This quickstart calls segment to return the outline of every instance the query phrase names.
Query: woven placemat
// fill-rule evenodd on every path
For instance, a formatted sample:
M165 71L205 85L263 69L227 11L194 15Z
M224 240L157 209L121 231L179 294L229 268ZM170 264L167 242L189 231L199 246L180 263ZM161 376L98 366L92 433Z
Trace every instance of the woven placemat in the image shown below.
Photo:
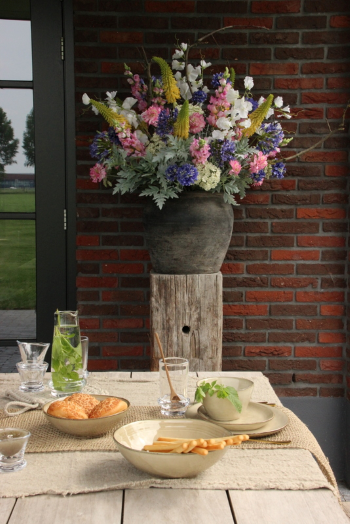
M4 411L0 411L0 428L9 427L18 427L29 430L31 434L27 448L28 453L33 452L37 453L71 451L118 451L113 439L114 431L123 425L140 420L169 419L161 415L160 408L156 406L131 406L127 414L123 420L105 435L94 438L81 438L62 433L50 425L41 410L35 410L10 418L4 415ZM333 487L338 491L336 480L328 460L325 456L316 439L303 422L287 408L281 407L282 411L288 415L289 423L285 428L275 435L261 438L259 442L244 442L244 448L264 449L285 448L298 448L310 451L316 459L322 472ZM290 440L291 444L284 445L263 443L264 440L286 441Z

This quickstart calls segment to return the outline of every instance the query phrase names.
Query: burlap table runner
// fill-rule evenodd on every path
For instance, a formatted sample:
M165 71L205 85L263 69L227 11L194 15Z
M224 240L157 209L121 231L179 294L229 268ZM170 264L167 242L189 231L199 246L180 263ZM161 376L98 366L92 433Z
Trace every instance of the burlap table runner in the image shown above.
M149 406L131 406L125 418L104 436L88 439L71 436L60 432L50 425L41 411L35 410L11 418L4 416L3 410L0 414L0 427L13 426L29 430L32 434L27 447L27 453L38 453L76 451L118 451L113 439L113 432L120 426L139 420L168 418L161 415L159 407ZM337 484L332 470L316 439L306 426L299 418L286 408L278 407L288 416L290 423L281 431L275 435L260 439L262 442L247 442L242 446L257 449L292 448L298 448L310 451L316 459L322 472L333 487L337 491ZM262 443L264 440L286 441L290 439L291 443L287 445Z

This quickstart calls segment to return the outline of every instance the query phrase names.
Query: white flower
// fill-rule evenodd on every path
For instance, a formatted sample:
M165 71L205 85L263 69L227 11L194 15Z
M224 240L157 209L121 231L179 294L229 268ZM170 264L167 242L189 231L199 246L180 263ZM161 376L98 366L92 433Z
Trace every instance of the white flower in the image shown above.
M190 82L194 82L198 76L199 75L201 74L201 67L199 66L198 65L195 69L190 63L187 67L187 77Z
M99 113L98 109L94 106L92 106L92 110L97 116Z
M82 100L83 104L88 105L90 104L90 99L89 97L85 92L82 97Z
M115 97L117 93L117 91L112 91L114 92L106 92L107 97L106 100L113 100Z
M140 130L136 130L135 133L137 137L140 141L143 144L147 144L148 140L148 139L147 135Z
M225 117L221 117L217 119L216 124L217 126L220 130L225 131L230 129L232 125L230 121L226 118Z
M232 89L229 89L226 95L226 98L229 103L232 104L238 99L239 95L239 91L231 88Z
M202 60L201 59L200 64L203 69L205 69L212 65L210 62L206 63L205 60Z
M223 131L215 130L214 130L211 135L208 139L209 142L213 140L219 139L220 140L224 140L226 137L227 133Z
M261 96L259 99L258 103L259 107L265 100L265 98Z
M274 114L274 109L272 108L270 108L267 113L265 118L267 119Z
M203 92L208 93L209 92L209 88L206 86L205 85L202 89Z
M241 121L239 125L244 127L248 129L251 125L251 121L249 118L243 121Z
M184 51L186 51L188 46L186 43L181 43L180 48Z
M121 108L129 110L130 109L137 103L137 99L136 99L132 97L127 97L124 101Z
M244 81L244 85L246 89L250 89L254 86L254 82L252 77L246 76L248 77L245 77Z
M173 60L172 63L172 69L177 70L183 70L185 66L185 64L184 62L180 62L177 60Z
M172 56L173 60L174 59L182 58L184 55L184 51L179 49L176 49L174 54Z
M283 98L280 96L279 96L275 98L274 103L275 107L280 108L282 107L283 103Z
M282 108L282 111L290 113L290 107L288 106L284 106L286 107Z
M220 180L221 170L216 166L209 162L204 163L206 164L197 164L198 176L196 183L205 190L208 191L215 188L218 184Z
M233 108L231 111L231 113L233 117L237 116L241 118L245 119L248 117L248 113L252 110L252 106L251 102L244 100L244 98L240 98L240 99L235 100Z

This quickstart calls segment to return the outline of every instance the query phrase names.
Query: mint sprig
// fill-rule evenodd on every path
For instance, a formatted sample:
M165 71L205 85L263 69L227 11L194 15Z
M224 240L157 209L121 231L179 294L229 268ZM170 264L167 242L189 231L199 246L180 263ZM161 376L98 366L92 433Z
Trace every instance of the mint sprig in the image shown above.
M195 401L202 403L206 395L212 396L216 393L218 398L227 399L232 403L240 414L242 409L242 404L238 396L238 391L234 388L229 386L225 386L221 384L217 384L216 380L212 382L206 382L197 387L195 395Z

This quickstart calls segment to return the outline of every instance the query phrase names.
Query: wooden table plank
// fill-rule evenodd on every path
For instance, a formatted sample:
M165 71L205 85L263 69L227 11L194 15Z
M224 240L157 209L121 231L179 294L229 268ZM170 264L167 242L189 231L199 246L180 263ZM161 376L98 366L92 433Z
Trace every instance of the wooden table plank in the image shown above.
M240 491L230 490L229 492L237 524L251 524L257 522L263 524L350 524L348 519L331 491L326 489L321 490L299 491L283 491L277 490L255 491Z
M3 498L1 499L0 500L0 524L7 524L9 518L16 502L16 498ZM5 482L5 480L3 477L3 481Z
M125 490L124 515L123 524L139 524L143 522L149 522L153 524L197 524L201 522L220 522L220 524L234 524L234 523L227 496L226 491L199 490L165 489L147 489L143 490Z
M41 524L49 522L52 524L120 524L122 512L122 490L77 495L64 497L55 495L44 495L22 499L18 499L12 515L9 524Z

